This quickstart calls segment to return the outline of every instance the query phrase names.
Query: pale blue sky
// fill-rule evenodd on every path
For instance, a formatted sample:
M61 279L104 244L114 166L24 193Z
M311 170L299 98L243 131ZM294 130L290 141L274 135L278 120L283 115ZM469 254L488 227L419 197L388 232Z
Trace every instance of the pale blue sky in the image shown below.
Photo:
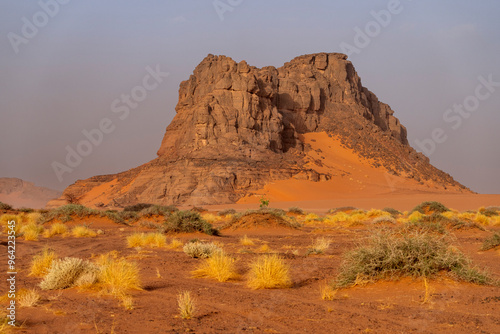
M188 78L194 68L208 53L223 54L259 67L270 65L278 67L298 55L317 52L340 52L342 42L354 45L355 27L363 29L374 19L370 11L385 10L391 1L308 1L220 0L220 2L236 4L220 18L211 0L146 1L114 0L73 0L59 7L56 14L45 22L39 1L10 0L0 2L0 177L18 177L52 188L61 189L79 179L122 171L154 159L166 127L175 114L179 82ZM401 0L400 13L392 15L390 23L371 39L370 44L350 57L365 85L393 108L396 115L408 129L410 143L429 137L434 128L442 128L447 137L430 156L432 163L475 191L487 193L500 193L500 130L500 86L456 129L442 119L446 110L474 94L479 75L500 82L499 56L500 52L500 2L491 0L475 1ZM84 138L82 131L97 127L103 118L109 118L116 127L71 173L65 173L60 183L51 166L53 161L65 162L66 146L75 147ZM141 83L149 65L171 74L137 106L124 121L111 111L111 102ZM23 17L33 24L34 17L39 20L38 32L19 45L16 53L9 38L12 33L22 37ZM49 5L57 0L41 0Z

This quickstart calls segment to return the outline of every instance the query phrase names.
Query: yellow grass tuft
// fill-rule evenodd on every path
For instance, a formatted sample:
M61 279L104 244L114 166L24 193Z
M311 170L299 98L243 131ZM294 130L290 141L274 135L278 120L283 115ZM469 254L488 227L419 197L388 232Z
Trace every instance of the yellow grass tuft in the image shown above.
M269 253L271 250L268 244L263 244L258 250L258 252L267 253Z
M196 310L194 298L191 296L191 292L189 291L184 291L180 293L179 294L177 298L180 315L183 319L190 319L193 317Z
M167 247L170 249L177 249L183 246L183 244L180 240L176 239L172 239L170 243Z
M485 225L490 225L490 221L489 217L486 216L482 214L479 213L478 212L474 218L474 221L480 224Z
M132 310L135 308L134 303L132 296L126 295L124 295L120 297L121 302L123 307L128 310Z
M329 301L334 300L338 290L337 289L333 289L330 285L326 284L324 284L320 286L320 291L321 297L323 300L327 300Z
M424 215L418 211L415 211L408 216L408 220L411 222L416 222L420 220Z
M289 276L289 266L279 257L275 254L270 255L265 255L256 259L250 266L249 278L247 284L250 288L255 289L286 288L290 287L292 282Z
M146 247L157 248L166 246L166 236L161 233L158 232L154 233L135 233L127 237L127 243L128 247Z
M38 240L38 238L39 234L43 232L44 229L43 226L37 224L37 223L33 222L29 222L29 223L20 227L19 232L23 233L23 236L25 240L29 240L34 241Z
M223 217L209 213L206 213L201 215L203 219L207 221L208 223L212 224L217 223L224 220L224 217Z
M313 213L308 213L304 218L304 223L307 224L312 224L316 223L319 219L319 217L318 215Z
M71 232L74 237L96 237L97 235L97 233L93 230L87 227L82 225L83 226L75 226L72 230Z
M192 272L193 277L206 277L215 279L220 282L224 282L238 277L235 267L235 259L229 256L222 251L216 251L209 257L204 260L197 269Z
M251 239L246 236L248 235L244 235L239 241L241 242L239 243L245 246L251 246L255 245L254 241Z
M33 289L28 290L22 289L24 290L19 291L16 297L17 301L21 307L34 307L38 303L40 299L40 295L37 291Z
M31 265L31 271L29 275L32 276L41 277L45 276L48 272L51 266L53 261L57 258L54 252L48 248L44 248L40 254L34 256Z
M61 235L66 233L67 231L67 227L65 224L61 223L53 223L50 229L46 229L44 232L43 236L47 238L49 238L55 235Z
M112 295L120 297L127 294L125 293L130 290L141 290L141 282L139 276L139 271L137 266L135 263L129 262L123 258L118 258L111 254L104 254L96 261L100 267L99 277L98 279L101 285L106 292Z

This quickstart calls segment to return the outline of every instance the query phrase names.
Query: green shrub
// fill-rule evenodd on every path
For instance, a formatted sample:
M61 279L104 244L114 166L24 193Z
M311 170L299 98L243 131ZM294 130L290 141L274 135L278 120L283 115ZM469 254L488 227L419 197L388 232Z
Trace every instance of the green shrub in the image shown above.
M492 237L486 239L483 243L481 250L484 251L500 246L500 235L499 233L495 233Z
M116 223L121 224L130 225L128 224L132 223L137 220L138 216L137 212L131 211L127 211L117 212L109 210L102 213L102 215L103 215L111 220Z
M12 210L12 206L8 204L1 202L0 203L0 210Z
M218 251L222 251L222 249L215 244L213 243L203 243L198 241L194 241L192 242L188 242L188 243L184 245L183 250L186 254L194 258L207 258L211 256L214 252Z
M17 210L24 213L31 213L35 211L35 210L31 208L22 207Z
M225 209L223 210L218 212L218 216L222 216L233 215L237 213L238 212L234 209Z
M301 215L304 215L304 211L301 209L297 207L290 207L288 210L289 214L290 213Z
M188 210L184 211L177 211L170 215L165 222L165 230L168 232L183 232L187 233L194 232L201 232L205 233L209 235L218 235L218 230L214 229L212 225L203 219L199 213Z
M396 216L402 214L401 212L393 208L387 207L386 207L381 210L389 213L394 216Z
M445 212L450 210L447 207L440 203L435 201L425 201L413 208L410 213L417 211L423 214L427 214L428 212L439 213Z
M398 232L377 232L367 241L357 248L345 254L339 273L333 284L339 288L354 284L358 279L365 280L374 280L404 276L423 277L430 277L441 271L449 272L453 277L465 281L480 284L492 283L491 278L472 266L470 260L458 250L450 245L445 237L417 231L399 233Z
M123 210L123 211L127 211L138 212L144 209L146 209L154 205L155 204L145 203L139 203L134 205L128 206L126 206Z
M139 217L161 216L163 216L167 217L173 212L175 212L179 210L177 208L173 206L168 206L154 205L152 206L144 209L139 212Z
M74 218L71 216L76 216L80 218L83 218L90 215L101 215L101 212L99 210L91 209L79 204L68 204L51 210L47 213L43 213L41 219L42 223L49 222L54 219L59 219L63 222L67 222L72 220Z

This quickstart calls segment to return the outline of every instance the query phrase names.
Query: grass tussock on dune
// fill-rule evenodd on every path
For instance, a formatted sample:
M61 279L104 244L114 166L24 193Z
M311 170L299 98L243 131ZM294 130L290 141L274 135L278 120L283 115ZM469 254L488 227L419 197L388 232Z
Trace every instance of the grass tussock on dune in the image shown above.
M461 252L450 244L449 240L444 236L417 231L405 231L401 232L381 231L375 233L360 246L344 255L344 259L337 277L333 284L337 288L347 287L360 282L375 281L381 279L391 279L403 276L422 277L431 277L440 272L446 272L452 277L458 280L480 284L489 284L494 282L489 276L472 265L471 261Z

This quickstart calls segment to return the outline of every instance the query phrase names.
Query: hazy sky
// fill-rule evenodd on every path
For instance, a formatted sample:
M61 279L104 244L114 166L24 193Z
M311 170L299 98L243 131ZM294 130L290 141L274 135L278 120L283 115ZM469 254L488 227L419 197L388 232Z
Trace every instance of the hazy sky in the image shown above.
M350 57L364 85L395 110L395 114L407 128L411 146L429 154L432 163L475 191L486 193L500 193L500 63L500 2L492 0L475 1L445 0L358 1L228 0L137 1L125 0L45 0L37 1L9 0L0 2L0 177L19 177L51 188L62 189L78 179L124 171L155 158L166 127L174 116L179 83L189 77L195 67L208 53L223 54L259 67L270 65L278 67L298 55L317 52L347 52L346 45L356 48ZM79 144L81 152L88 154L79 161L71 160L73 168L66 163L67 149L76 150ZM79 143L85 140L84 129L94 134L94 144L89 147ZM53 168L54 162L67 165L59 180ZM102 126L107 132L101 137L91 130ZM132 94L135 98L121 102L122 96ZM465 105L465 110L453 109L454 105ZM419 149L416 140L427 144ZM156 79L149 72L161 72Z

